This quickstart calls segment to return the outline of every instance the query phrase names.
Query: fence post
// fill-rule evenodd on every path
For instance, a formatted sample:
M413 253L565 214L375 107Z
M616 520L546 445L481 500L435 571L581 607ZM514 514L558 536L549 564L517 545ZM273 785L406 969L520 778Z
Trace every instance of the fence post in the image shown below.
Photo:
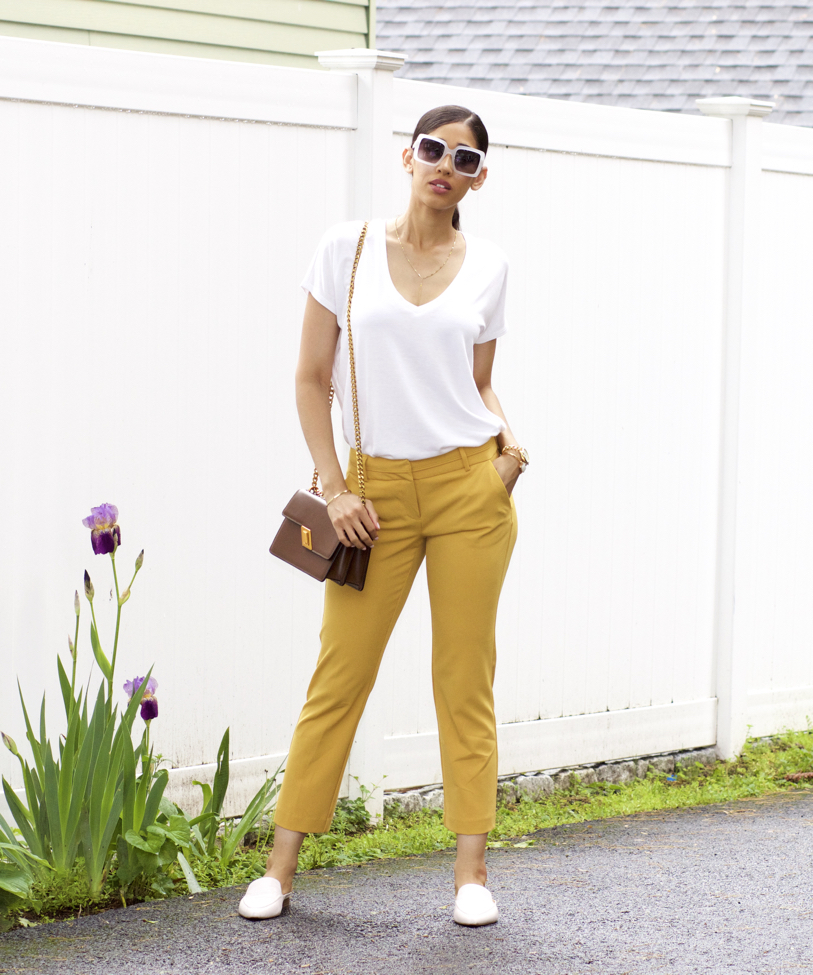
M355 136L353 189L353 215L358 219L389 217L393 196L392 190L395 173L393 146L393 72L403 65L406 56L395 53L364 49L317 52L320 64L334 71L356 74L358 79L357 126ZM383 814L384 766L384 722L381 708L374 691L356 734L347 769L349 794L352 799L361 795L361 787L378 787L365 803L372 817L377 820Z
M355 135L353 212L357 219L367 219L391 216L393 181L396 173L393 163L393 73L404 64L406 58L403 54L363 49L350 49L333 51L317 52L319 63L333 71L357 74L358 88L357 130Z
M720 452L720 469L715 626L715 644L717 711L717 750L724 759L739 755L747 736L748 661L745 647L737 643L734 617L736 588L738 472L741 352L743 333L748 337L751 322L758 313L760 196L762 168L762 118L772 110L774 103L735 96L696 100L702 114L730 119L732 124L732 140L726 236L726 273Z

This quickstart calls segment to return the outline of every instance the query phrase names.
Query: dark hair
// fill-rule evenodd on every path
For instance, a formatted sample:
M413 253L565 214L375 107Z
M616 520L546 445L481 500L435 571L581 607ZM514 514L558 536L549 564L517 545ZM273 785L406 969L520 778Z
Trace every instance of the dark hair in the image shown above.
M473 134L477 149L485 153L488 149L489 140L486 128L480 117L475 113L464 107L456 105L447 105L438 107L427 112L419 119L412 136L412 145L420 134L430 134L435 130L445 125L455 123L462 123L468 126ZM459 209L455 207L452 222L453 226L456 230L460 230L460 220Z

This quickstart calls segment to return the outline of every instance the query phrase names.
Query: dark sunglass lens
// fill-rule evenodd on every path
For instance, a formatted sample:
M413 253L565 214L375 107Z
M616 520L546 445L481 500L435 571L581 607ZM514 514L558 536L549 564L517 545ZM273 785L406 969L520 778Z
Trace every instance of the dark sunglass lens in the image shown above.
M455 167L462 173L473 173L477 170L480 160L480 155L470 150L458 149L455 154Z
M418 149L418 157L425 162L437 163L441 160L444 154L444 148L443 144L435 140L426 138L420 141Z

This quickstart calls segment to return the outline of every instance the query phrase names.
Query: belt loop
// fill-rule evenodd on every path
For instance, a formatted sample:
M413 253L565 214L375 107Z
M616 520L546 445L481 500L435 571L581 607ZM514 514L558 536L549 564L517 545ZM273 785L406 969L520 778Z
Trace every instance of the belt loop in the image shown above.
M465 472L470 472L471 467L468 456L467 451L462 447L458 448Z

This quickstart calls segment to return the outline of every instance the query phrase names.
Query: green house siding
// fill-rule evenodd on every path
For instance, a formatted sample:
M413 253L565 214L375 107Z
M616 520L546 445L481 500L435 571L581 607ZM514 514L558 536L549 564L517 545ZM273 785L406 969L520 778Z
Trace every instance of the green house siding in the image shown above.
M0 0L0 34L45 40L181 55L248 61L298 67L318 67L315 51L374 45L374 0L370 0L373 16L367 0L136 0Z

